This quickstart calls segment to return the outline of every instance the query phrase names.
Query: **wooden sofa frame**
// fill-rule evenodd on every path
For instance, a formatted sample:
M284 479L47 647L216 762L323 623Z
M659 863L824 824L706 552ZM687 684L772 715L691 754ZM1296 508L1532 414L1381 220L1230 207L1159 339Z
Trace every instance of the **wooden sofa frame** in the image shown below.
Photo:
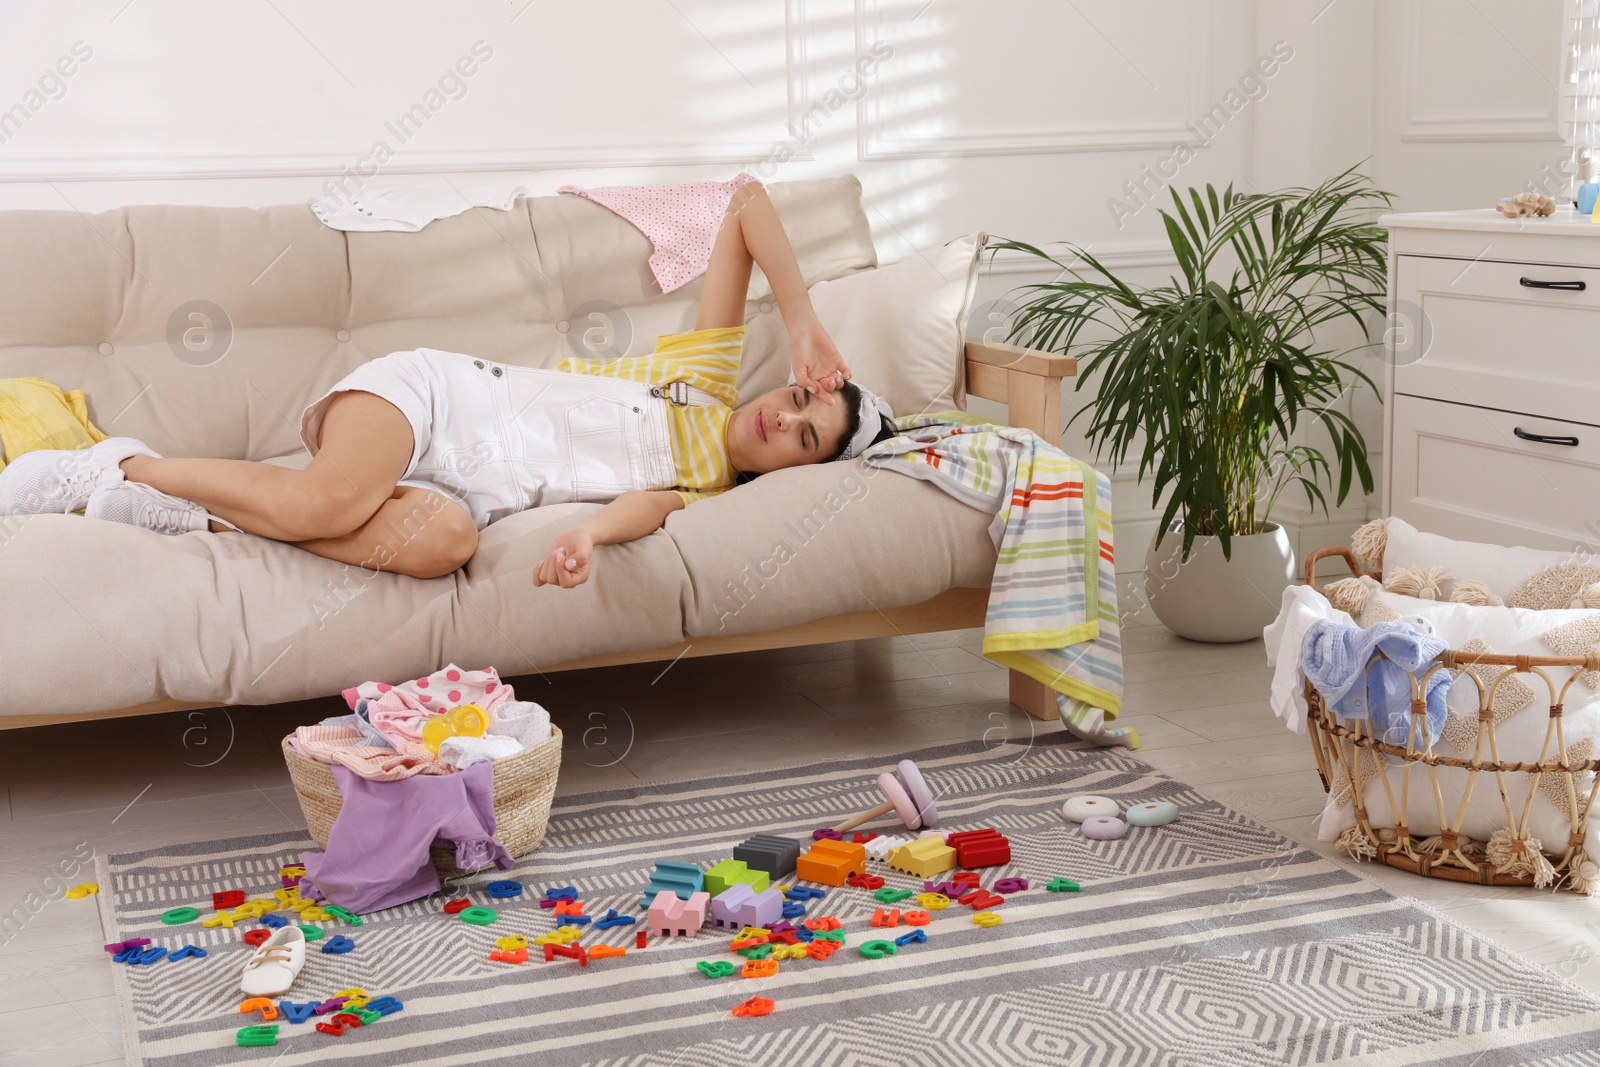
M843 613L772 631L737 635L700 637L651 650L586 657L539 668L542 673L622 664L673 660L681 656L702 656L977 627L984 625L988 588L953 588L922 603L897 608ZM964 349L967 393L1006 404L1009 425L1033 430L1050 442L1059 441L1062 380L1076 375L1076 358L999 343L968 340ZM28 715L0 716L0 729L5 729L209 708L218 705L165 699L129 707L80 715ZM1010 670L1009 700L1038 720L1059 721L1054 692L1043 683L1017 671Z

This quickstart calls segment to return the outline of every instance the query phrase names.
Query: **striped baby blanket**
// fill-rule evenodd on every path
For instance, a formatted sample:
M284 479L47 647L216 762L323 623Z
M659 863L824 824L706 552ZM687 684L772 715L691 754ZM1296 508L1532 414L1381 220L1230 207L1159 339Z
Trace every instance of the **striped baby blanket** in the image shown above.
M868 464L929 480L965 503L996 515L989 530L997 549L997 562L986 614L983 652L987 658L1044 682L1054 690L1064 726L1079 737L1102 744L1138 748L1138 736L1131 728L1110 726L1122 706L1123 682L1109 480L1028 430L1001 426L958 410L896 419L902 434L873 446L862 455Z

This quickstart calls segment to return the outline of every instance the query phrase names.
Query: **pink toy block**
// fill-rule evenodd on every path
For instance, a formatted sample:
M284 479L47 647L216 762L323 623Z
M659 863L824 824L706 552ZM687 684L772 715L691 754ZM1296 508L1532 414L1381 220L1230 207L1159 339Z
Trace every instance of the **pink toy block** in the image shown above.
M731 928L755 927L767 928L781 920L784 901L781 891L771 887L757 892L747 883L736 883L716 896L711 903L711 921L716 927Z
M646 924L655 936L674 936L693 937L704 924L711 901L710 894L703 891L693 893L687 901L680 899L671 891L663 890L657 894L649 907Z

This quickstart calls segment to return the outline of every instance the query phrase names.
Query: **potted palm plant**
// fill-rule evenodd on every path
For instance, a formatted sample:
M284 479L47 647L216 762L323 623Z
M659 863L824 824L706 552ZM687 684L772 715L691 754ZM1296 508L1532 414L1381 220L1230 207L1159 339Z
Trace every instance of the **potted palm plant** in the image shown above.
M1370 494L1373 482L1363 435L1337 401L1355 383L1377 387L1345 358L1371 344L1370 324L1383 307L1386 285L1385 232L1370 220L1392 198L1351 169L1315 187L1245 195L1232 189L1172 190L1172 210L1160 212L1181 273L1164 286L1140 287L1121 280L1086 249L1067 244L1063 259L1022 241L1002 240L989 246L1036 255L1063 271L1056 280L1022 287L1010 335L1032 347L1076 355L1083 369L1076 388L1095 381L1097 394L1072 417L1088 416L1086 434L1098 457L1120 466L1137 453L1139 475L1164 509L1146 559L1146 596L1159 619L1178 635L1210 642L1255 638L1275 614L1295 566L1289 539L1269 515L1284 489L1298 485L1311 505L1328 510L1323 485L1335 483L1340 504L1355 485ZM1323 342L1341 318L1355 323L1363 343L1343 348ZM1321 426L1328 443L1307 443L1301 423Z

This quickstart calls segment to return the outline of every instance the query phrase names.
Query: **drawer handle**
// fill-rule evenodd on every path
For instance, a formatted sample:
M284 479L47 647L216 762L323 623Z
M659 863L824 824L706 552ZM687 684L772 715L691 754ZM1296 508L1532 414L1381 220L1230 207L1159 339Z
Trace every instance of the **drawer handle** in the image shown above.
M1563 281L1544 281L1521 276L1519 280L1521 286L1532 288L1580 292L1586 290L1586 284L1585 280Z
M1528 441L1546 444L1576 447L1579 443L1579 438L1575 436L1563 436L1547 435L1528 432L1519 427L1514 427L1513 432L1516 437Z

